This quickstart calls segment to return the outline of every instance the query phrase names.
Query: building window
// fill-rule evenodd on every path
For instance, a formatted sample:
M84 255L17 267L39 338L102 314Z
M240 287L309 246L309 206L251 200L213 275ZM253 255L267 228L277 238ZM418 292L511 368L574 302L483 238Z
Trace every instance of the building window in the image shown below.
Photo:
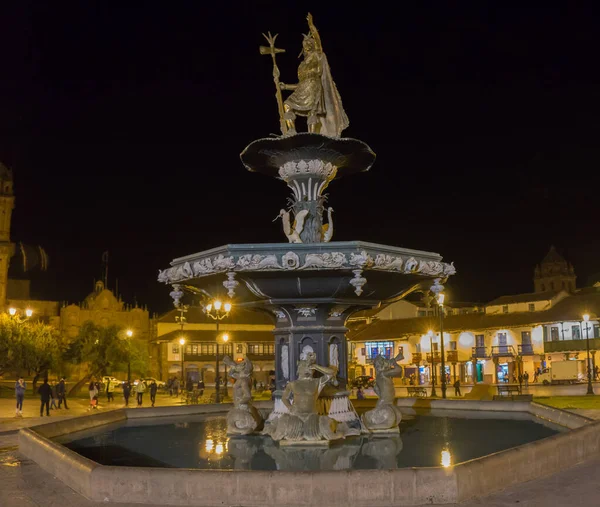
M191 354L191 345L187 345L189 346L186 346L185 351L186 354L189 355Z
M522 331L521 333L521 337L522 345L531 345L531 332L529 331Z
M483 334L479 334L475 336L476 347L481 348L482 348L485 346L484 341L484 336Z
M421 345L422 344L418 343L416 344L415 345L415 349L416 353L421 353Z
M456 351L457 349L457 342L455 341L451 341L449 342L450 350L452 351Z
M502 310L503 313L508 313L508 305L503 305Z
M593 337L596 338L600 338L600 325L598 324L594 324L593 329Z
M572 334L571 338L574 339L581 339L581 329L579 325L573 325L571 329L572 330Z
M248 353L256 355L274 355L274 345L267 343L255 343L253 344L248 344Z
M393 354L394 346L393 342L389 341L384 342L366 342L367 359L372 360L379 355L380 355L388 359L392 358Z
M403 357L404 355L404 348L403 346L399 346L398 349L398 354L402 355Z
M172 344L172 354L179 354L180 352L180 348L178 344Z
M419 317L425 317L427 315L427 311L425 310L418 310L417 315Z
M242 344L237 344L236 347L236 353L243 353L243 348Z
M550 330L550 340L553 341L558 341L559 339L559 329L560 328L552 326Z
M530 303L529 306L529 310L530 312L534 312L535 310L535 305L534 303Z
M433 351L436 352L438 351L438 344L437 342L433 342Z

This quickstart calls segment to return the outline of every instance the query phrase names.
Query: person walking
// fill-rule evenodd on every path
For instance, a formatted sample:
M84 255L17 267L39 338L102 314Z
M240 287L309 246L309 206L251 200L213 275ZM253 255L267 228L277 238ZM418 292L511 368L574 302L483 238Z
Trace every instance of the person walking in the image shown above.
M199 395L202 396L203 396L205 388L205 384L203 379L200 379L199 383L198 384Z
M40 417L43 417L44 406L46 409L46 415L50 417L50 410L49 405L52 394L51 386L48 384L48 380L45 378L43 383L38 389L38 393L40 396L41 403L40 408Z
M364 393L362 389L362 387L358 387L356 392L357 400L364 400L365 398Z
M176 398L179 392L179 386L180 384L178 379L176 378L174 378L173 383L173 393Z
M64 408L68 410L66 395L66 390L65 379L66 378L62 377L57 385L58 405L59 410L61 408L61 404L64 403Z
M528 372L524 372L523 377L524 383L526 388L528 388L529 384L529 376Z
M51 387L51 404L50 409L58 409L58 400L57 387L56 382L52 382Z
M123 394L125 402L125 406L127 407L128 405L131 392L131 386L129 382L130 381L126 381L123 386Z
M97 399L98 391L97 386L95 381L94 378L92 378L88 387L90 402L90 406L89 410L94 409L98 408L97 407L98 397Z
M141 408L143 401L143 395L146 391L146 387L143 381L144 380L139 379L136 387L137 401L137 406Z
M116 384L112 379L108 379L106 388L107 392L107 401L109 402L114 401L114 396L115 384Z
M460 388L460 380L458 379L457 378L453 385L455 390L455 395L456 397L460 397L462 396Z
M22 417L23 402L26 389L26 383L21 375L15 384L16 410L16 417Z
M157 385L154 379L153 379L149 387L151 406L153 407L155 406L156 396L158 386Z

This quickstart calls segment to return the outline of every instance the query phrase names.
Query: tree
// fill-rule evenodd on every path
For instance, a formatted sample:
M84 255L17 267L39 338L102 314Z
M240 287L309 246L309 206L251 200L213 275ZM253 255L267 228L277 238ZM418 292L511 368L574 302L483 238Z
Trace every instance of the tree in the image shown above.
M145 371L148 363L148 356L145 347L139 345L133 340L127 339L124 330L115 325L104 327L97 325L90 321L85 321L81 327L78 336L70 345L65 354L65 358L75 363L80 364L85 362L89 364L88 373L81 378L78 383L71 388L71 392L75 392L94 376L106 375L113 369L126 367L129 361L140 371Z
M19 341L20 331L18 320L7 314L0 314L0 375L4 374L8 371L18 369L18 356L19 351L15 348Z
M20 346L20 367L34 372L33 385L33 389L35 393L37 383L42 373L47 379L48 371L54 368L58 365L63 354L66 349L65 341L58 330L50 326L38 321L30 321L22 323Z

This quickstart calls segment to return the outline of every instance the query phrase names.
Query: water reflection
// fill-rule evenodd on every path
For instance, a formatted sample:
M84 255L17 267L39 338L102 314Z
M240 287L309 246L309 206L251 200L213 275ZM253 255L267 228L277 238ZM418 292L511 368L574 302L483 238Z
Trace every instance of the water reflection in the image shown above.
M218 462L227 455L229 448L229 437L227 437L226 431L220 419L215 419L206 421L205 430L205 440L200 442L199 456L201 460L206 460L209 464Z
M363 439L362 452L363 455L368 457L375 461L375 468L380 469L393 469L398 468L397 456L401 453L403 446L402 440L399 435L386 438L375 438L369 441L367 438Z

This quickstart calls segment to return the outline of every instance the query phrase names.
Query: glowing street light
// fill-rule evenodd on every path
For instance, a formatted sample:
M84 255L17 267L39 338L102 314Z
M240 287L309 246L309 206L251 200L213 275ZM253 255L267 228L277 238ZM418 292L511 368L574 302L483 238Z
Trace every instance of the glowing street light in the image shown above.
M28 307L25 311L26 317L28 318L32 316L33 314L33 310L29 308Z
M12 316L16 315L17 311L16 308L12 307L10 308L9 309L9 314Z
M184 346L186 342L185 338L182 335L179 340L180 347L181 365L182 384L181 387L182 391L184 388L183 382L184 362Z
M126 336L130 338L133 336L133 331L130 329L129 328L126 332Z
M589 343L588 322L590 317L589 314L584 314L583 319L585 323L586 344L587 358L587 381L588 379L587 394L590 395L594 395L592 383L592 369L590 363L590 347Z
M437 397L435 382L436 371L435 370L435 361L433 345L433 331L429 329L428 333L430 340L431 362L432 362L431 371L431 397Z
M446 385L446 380L444 343L444 339L443 334L444 330L443 326L444 314L444 308L443 308L445 297L444 293L438 293L438 300L440 320L440 333L441 361L441 365L442 375L441 380L442 398L445 399L447 386Z
M223 303L220 299L215 299L212 303L208 303L205 307L205 312L207 316L216 321L216 362L215 385L215 403L220 403L219 368L219 322L228 316L232 308L232 304L229 302ZM230 338L226 333L221 337L225 343Z
M444 448L441 452L441 459L440 463L442 467L447 468L452 466L452 456L449 450Z

